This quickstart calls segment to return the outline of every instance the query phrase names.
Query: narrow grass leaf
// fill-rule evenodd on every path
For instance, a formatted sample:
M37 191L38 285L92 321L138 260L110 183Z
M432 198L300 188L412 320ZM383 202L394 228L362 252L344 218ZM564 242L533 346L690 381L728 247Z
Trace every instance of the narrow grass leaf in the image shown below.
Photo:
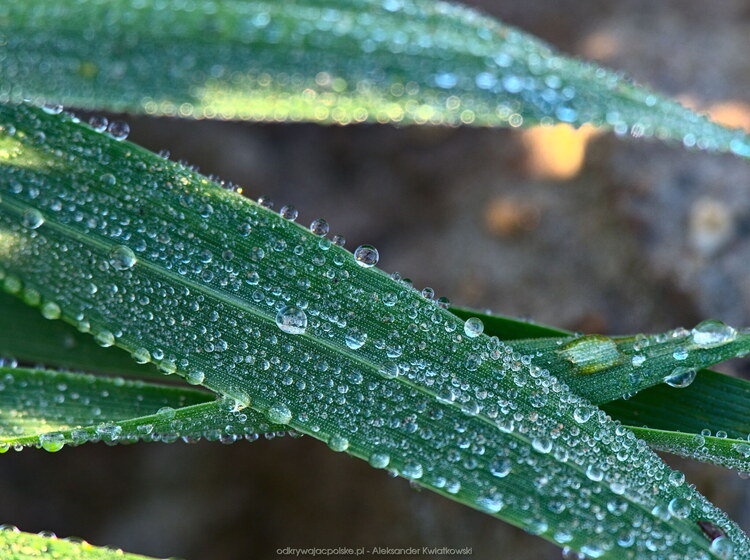
M33 534L19 531L16 527L5 525L0 527L0 557L9 560L44 560L57 559L64 560L68 559L85 560L154 560L149 557L124 552L120 549L93 546L85 541L73 538L58 538L50 533Z
M203 439L228 443L244 438L251 440L257 439L259 433L273 433L285 431L284 427L271 424L267 418L250 409L239 410L234 401L223 399L218 400L210 393L193 389L77 374L18 368L0 368L0 453L12 447L38 446L48 451L58 451L65 445L102 441L110 444L142 441L172 442L178 439L191 442Z
M293 0L281 2L254 0L227 0L219 3L145 0L38 0L34 2L5 2L0 8L0 84L0 101L19 102L24 99L86 108L203 118L310 121L335 123L380 122L514 127L561 122L576 126L587 123L614 129L618 134L676 140L686 146L750 155L750 144L743 132L728 130L614 72L564 56L543 42L467 7L429 0Z
M25 364L43 365L84 371L99 372L140 377L152 377L159 374L153 364L139 364L132 356L118 348L105 348L97 344L91 336L81 332L65 323L46 319L32 305L38 307L40 302L35 296L24 301L4 292L0 292L0 357L18 361Z
M28 289L39 292L42 312L75 325L100 341L152 359L166 373L176 373L267 416L268 420L327 442L333 450L344 451L437 492L596 558L638 558L660 551L691 558L717 557L696 521L709 521L726 531L737 558L750 557L750 544L743 532L630 433L535 364L534 357L517 353L500 341L464 328L464 322L405 284L376 269L377 251L365 244L352 253L183 167L126 142L117 142L68 117L23 105L0 107L0 147L6 155L0 170L0 279L5 289L22 297ZM690 504L684 516L662 514L676 498ZM623 515L605 515L609 505Z

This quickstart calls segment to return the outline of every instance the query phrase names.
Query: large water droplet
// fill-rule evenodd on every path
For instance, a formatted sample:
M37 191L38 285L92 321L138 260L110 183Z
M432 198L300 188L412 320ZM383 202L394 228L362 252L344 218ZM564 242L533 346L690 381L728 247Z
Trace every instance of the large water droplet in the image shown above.
M286 306L279 310L275 319L277 326L283 331L289 334L304 334L306 330L308 322L307 317L304 311L298 308L290 306Z
M129 124L121 121L112 121L107 128L108 133L112 136L112 138L118 141L122 141L126 139L130 132Z
M480 318L473 317L466 320L464 324L464 331L466 335L471 338L477 337L484 331L484 325Z
M376 452L370 455L369 460L370 465L376 468L386 468L390 462L390 458L388 454Z
M328 445L333 451L340 452L346 451L349 447L349 443L348 439L342 436L338 435L332 435L328 441Z
M702 322L692 329L692 339L695 344L702 348L708 348L726 344L735 340L737 333L736 329L720 321L714 320L707 320Z
M489 468L492 475L496 477L501 478L506 477L510 473L512 466L511 460L504 458L497 458L490 463Z
M42 315L47 319L53 320L55 319L59 319L61 315L61 311L60 306L53 302L47 302L42 306L41 311Z
M374 246L365 244L360 246L354 251L354 256L357 263L358 264L363 267L368 268L375 266L378 262L379 258L379 252Z
M712 541L710 548L711 552L719 558L723 560L728 560L733 557L734 551L734 545L728 537L720 536Z
M356 350L362 347L365 343L367 339L367 334L362 332L355 328L349 331L345 337L345 342L348 347L353 350Z
M678 366L672 370L671 374L665 378L664 382L673 387L679 388L683 388L688 386L692 383L696 376L696 371L695 369L682 366Z
M22 222L23 226L29 229L36 229L43 225L45 220L42 214L38 210L33 208L29 208L24 211L22 217Z
M271 422L281 424L287 424L291 421L292 417L291 411L284 403L278 403L271 406L268 411L268 417Z
M118 245L112 249L109 255L109 263L116 271L124 271L130 269L135 265L137 260L135 254L129 247L122 245Z
M322 219L315 219L310 225L310 231L314 234L320 236L324 236L328 234L329 230L329 225L326 220Z
M65 439L64 434L57 432L49 432L51 433L46 433L39 436L39 440L41 445L44 450L51 452L55 452L60 450L64 447Z

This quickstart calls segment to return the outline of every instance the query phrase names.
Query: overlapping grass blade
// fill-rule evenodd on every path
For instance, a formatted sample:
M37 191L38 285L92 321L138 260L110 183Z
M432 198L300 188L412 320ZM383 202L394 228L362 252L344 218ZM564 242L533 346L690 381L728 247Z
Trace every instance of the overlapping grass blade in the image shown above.
M285 427L272 424L265 417L250 409L238 410L235 402L223 399L216 400L213 394L193 389L88 375L17 368L0 368L0 452L18 446L40 446L49 451L57 451L67 444L77 445L91 441L103 441L110 444L143 441L171 442L179 438L185 441L195 441L199 439L218 440L227 443L241 438L256 439L259 433L273 433L285 431Z
M722 432L732 438L746 441L750 433L750 385L748 381L708 370L701 370L692 385L684 389L674 388L664 385L655 386L642 392L630 399L613 401L602 406L604 410L624 423L636 426L641 426L672 431L690 432L698 434L707 429L714 434Z
M468 8L430 0L291 0L279 3L262 0L228 0L223 2L38 0L34 2L6 2L0 8L1 59L0 72L0 101L19 102L27 97L38 102L69 104L78 107L197 117L329 122L347 124L361 121L489 126L517 126L559 122L605 126L622 134L676 140L685 145L750 155L750 144L743 132L726 130L682 106L601 67L565 57L537 39Z
M10 560L47 560L54 559L101 560L154 560L149 557L135 554L125 553L119 549L96 547L82 540L73 538L58 538L50 534L36 534L21 532L13 526L0 526L0 557Z
M0 261L3 288L19 295L36 290L45 316L62 318L100 340L153 360L166 373L175 372L266 415L270 420L327 442L332 447L391 470L437 492L593 556L616 558L644 557L660 550L687 557L711 556L710 545L695 521L705 519L723 528L734 544L736 558L750 557L746 535L628 432L532 363L535 357L521 354L499 341L463 332L463 322L407 285L372 267L372 249L351 253L194 173L128 143L119 143L69 119L27 106L1 106ZM663 515L670 503L684 504L674 516ZM620 516L601 515L610 505L626 511Z
M152 364L139 364L127 353L117 348L104 348L97 344L92 337L81 332L62 322L44 319L38 311L26 303L40 303L32 299L25 303L6 293L0 293L0 357L14 359L26 364L42 364L49 366L78 370L144 377L152 377L159 374Z

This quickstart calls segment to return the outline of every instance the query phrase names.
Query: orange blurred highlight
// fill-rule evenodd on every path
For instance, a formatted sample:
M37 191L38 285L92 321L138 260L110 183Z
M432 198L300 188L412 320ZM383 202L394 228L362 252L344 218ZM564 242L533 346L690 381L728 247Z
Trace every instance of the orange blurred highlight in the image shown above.
M750 133L750 105L744 102L735 100L730 100L711 105L707 108L707 112L710 118L715 122L731 128L741 128Z
M585 160L586 150L589 139L599 132L594 126L586 125L576 129L566 124L559 124L554 126L541 126L530 128L522 133L522 141L527 151L527 167L530 174L535 177L539 178L563 180L572 178L578 174Z
M497 197L488 204L484 213L484 225L489 233L498 236L507 237L524 233L536 227L539 221L540 213L537 207L527 202L515 200L507 197Z

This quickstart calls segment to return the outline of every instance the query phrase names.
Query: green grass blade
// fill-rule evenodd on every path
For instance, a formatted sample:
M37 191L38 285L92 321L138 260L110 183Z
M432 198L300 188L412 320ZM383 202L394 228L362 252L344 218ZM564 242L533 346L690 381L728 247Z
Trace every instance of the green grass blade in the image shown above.
M5 525L0 527L0 558L8 560L48 560L52 559L61 560L153 560L148 557L135 554L125 553L119 549L95 547L84 541L77 539L58 538L50 534L41 533L37 534L22 532L14 527Z
M612 338L599 335L588 335L576 337L517 340L513 342L514 348L523 353L537 354L536 363L549 369L551 373L565 382L573 391L598 404L633 395L642 390L662 383L669 378L673 384L688 384L697 377L697 370L735 357L746 356L750 350L750 333L738 333L732 329L732 334L720 343L704 345L697 330L678 329L670 332L656 335Z
M750 156L750 143L741 131L730 131L612 71L563 56L539 40L466 7L428 0L292 0L280 2L253 0L229 0L218 3L196 3L119 0L97 2L78 0L40 0L33 2L6 2L0 9L1 50L0 101L19 102L23 99L89 108L181 116L280 121L426 123L485 126L516 126L560 122L605 126L623 134L675 140L687 145Z
M651 448L703 462L711 463L740 471L742 473L750 473L750 444L747 439L737 439L726 437L706 436L694 433L677 432L647 428L629 427L637 437L647 442Z
M91 336L83 333L63 322L47 320L35 309L25 303L40 303L32 299L24 302L4 292L0 292L0 341L0 357L11 358L27 364L35 364L79 370L132 376L151 377L159 374L152 364L139 364L127 353L118 348L104 348L98 345Z
M497 336L500 340L509 341L537 338L572 336L572 332L550 326L537 324L533 322L466 308L451 306L448 310L461 319L466 320L475 317L481 320L484 326L484 332L491 336Z
M710 544L695 521L708 520L724 529L734 544L736 558L750 558L750 543L740 529L687 484L629 432L532 363L534 359L484 335L468 337L461 320L378 269L362 267L351 253L177 164L125 142L117 142L69 119L27 106L0 106L0 148L6 155L0 171L0 265L3 288L19 295L36 289L43 313L77 325L102 341L151 358L167 373L172 371L266 415L270 421L307 434L441 494L593 556L604 558L644 558L652 547L683 557L711 556ZM687 517L660 514L674 499L690 505ZM621 516L602 516L611 502L628 510Z
M18 368L0 368L0 451L7 451L10 446L42 445L46 450L57 451L65 444L79 444L91 441L105 441L109 443L131 443L135 441L172 441L178 437L193 440L202 438L227 441L264 432L282 431L284 427L272 425L266 418L251 410L237 411L234 402L215 399L213 394L200 390L82 374Z
M685 389L678 389L663 385L650 388L627 400L618 400L608 403L601 408L623 423L671 431L700 433L704 430L709 430L714 434L721 431L736 439L746 440L750 434L750 382L712 371L701 371L691 386Z

